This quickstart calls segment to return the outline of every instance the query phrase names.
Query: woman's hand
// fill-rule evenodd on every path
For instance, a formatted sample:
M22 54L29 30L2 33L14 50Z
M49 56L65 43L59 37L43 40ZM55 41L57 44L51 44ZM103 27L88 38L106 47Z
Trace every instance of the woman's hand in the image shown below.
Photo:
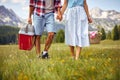
M92 23L92 18L90 17L88 17L88 22L91 23Z

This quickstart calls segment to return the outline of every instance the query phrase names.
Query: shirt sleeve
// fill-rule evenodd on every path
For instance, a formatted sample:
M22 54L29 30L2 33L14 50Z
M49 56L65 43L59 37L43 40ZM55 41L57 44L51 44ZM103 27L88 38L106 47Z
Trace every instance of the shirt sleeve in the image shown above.
M34 7L36 2L35 1L37 0L30 0L29 6L30 6Z

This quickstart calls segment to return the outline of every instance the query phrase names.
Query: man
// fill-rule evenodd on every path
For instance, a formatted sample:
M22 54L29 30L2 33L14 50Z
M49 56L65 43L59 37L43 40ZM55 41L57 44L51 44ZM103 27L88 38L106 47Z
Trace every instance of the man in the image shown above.
M48 58L48 51L50 47L54 36L56 32L56 30L54 24L55 23L54 16L54 12L57 12L57 14L61 14L60 11L60 6L61 8L60 1L61 0L30 0L29 11L28 23L32 24L32 17L31 17L33 13L33 19L35 31L35 44L37 56L40 57L41 50L40 47L40 42L41 36L44 30L45 27L48 33L47 39L45 43L44 51L42 53L42 57L43 59Z

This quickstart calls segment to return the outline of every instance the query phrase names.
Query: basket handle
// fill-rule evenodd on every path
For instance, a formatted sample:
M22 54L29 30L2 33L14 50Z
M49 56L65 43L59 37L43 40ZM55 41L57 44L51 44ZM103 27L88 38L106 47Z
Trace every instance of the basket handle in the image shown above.
M28 28L29 24L27 24L25 30L26 33L28 33Z

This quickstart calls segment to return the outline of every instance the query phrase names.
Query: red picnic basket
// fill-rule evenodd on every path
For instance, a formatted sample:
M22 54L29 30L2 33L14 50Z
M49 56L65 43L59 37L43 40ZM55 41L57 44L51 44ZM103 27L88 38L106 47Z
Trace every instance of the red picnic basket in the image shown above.
M34 39L35 41L34 34L34 26L30 25L32 24L27 24L26 26L22 26L19 31L18 37L18 41L19 49L24 50L31 50L33 48L34 44Z

